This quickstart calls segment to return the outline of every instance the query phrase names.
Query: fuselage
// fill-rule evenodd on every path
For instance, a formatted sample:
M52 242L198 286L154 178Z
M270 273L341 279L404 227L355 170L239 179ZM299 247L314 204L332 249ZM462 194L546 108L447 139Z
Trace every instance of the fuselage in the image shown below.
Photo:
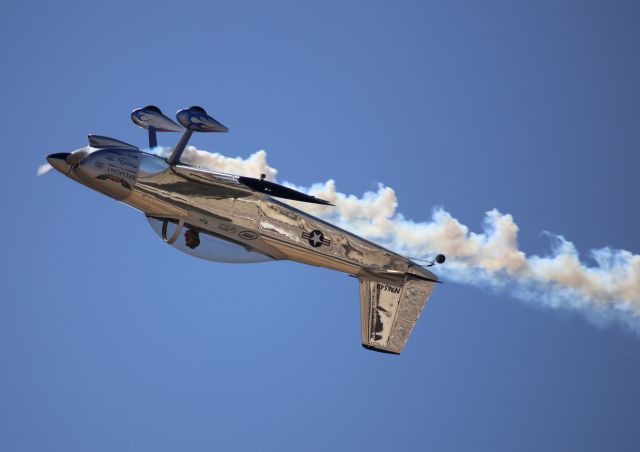
M194 230L204 237L234 245L247 254L247 261L274 260L286 259L359 276L367 275L384 281L401 279L407 272L435 282L438 277L408 259L262 193L256 192L239 183L236 176L182 165L169 165L164 158L137 150L117 147L99 148L87 147L70 154L53 154L47 159L54 167L75 181L133 207L143 212L163 239L185 252L207 259L234 262L183 246L182 235L189 230Z

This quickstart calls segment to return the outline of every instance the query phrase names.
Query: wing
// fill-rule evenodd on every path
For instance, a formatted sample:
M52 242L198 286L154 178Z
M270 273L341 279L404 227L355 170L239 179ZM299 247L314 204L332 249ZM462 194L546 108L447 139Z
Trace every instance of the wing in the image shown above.
M360 277L360 300L361 306L362 340L363 347L376 351L395 354L400 354L408 339L422 310L430 297L435 282L416 277L407 273L404 278L396 283L383 282L365 277Z
M255 191L267 194L273 197L275 197L297 201L331 206L332 204L327 201L315 197L269 181L247 177L239 176L238 181L248 187Z
M223 186L228 189L233 190L235 194L230 193L228 197L237 197L248 196L254 192L259 192L274 197L293 200L302 202L326 205L332 205L326 201L269 181L242 176L236 176L197 168L182 164L172 166L175 173L187 179L205 184L219 187Z

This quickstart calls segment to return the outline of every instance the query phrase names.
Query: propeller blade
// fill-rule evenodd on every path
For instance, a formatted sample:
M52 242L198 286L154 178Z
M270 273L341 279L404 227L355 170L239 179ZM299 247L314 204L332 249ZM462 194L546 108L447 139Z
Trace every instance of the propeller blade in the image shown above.
M41 176L46 174L50 172L50 171L54 169L49 163L44 163L46 164L40 165L37 169L37 176Z

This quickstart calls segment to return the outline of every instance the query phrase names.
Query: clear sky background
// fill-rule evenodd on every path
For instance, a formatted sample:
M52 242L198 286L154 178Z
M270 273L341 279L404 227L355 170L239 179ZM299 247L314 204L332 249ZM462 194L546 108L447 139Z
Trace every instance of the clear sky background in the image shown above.
M574 241L588 263L588 249L606 246L640 252L637 173L640 162L640 9L638 2L191 2L21 2L3 1L0 17L0 120L3 144L0 334L0 451L152 451L259 450L636 451L640 449L640 338L619 325L596 326L579 314L525 304L509 297L451 283L438 286L401 357L367 352L361 348L357 281L342 274L286 262L238 266L199 261L165 246L149 227L142 214L54 173L36 178L35 171L49 153L71 151L85 145L88 132L109 135L143 146L147 135L130 122L131 109L154 103L169 113L198 104L231 129L229 134L195 136L197 147L243 158L264 148L280 179L306 186L333 178L342 192L360 195L381 182L397 190L400 212L416 221L429 220L432 207L440 205L478 232L485 212L493 207L513 215L520 228L520 249L542 255L550 248L545 229ZM160 144L173 145L178 136L161 136Z

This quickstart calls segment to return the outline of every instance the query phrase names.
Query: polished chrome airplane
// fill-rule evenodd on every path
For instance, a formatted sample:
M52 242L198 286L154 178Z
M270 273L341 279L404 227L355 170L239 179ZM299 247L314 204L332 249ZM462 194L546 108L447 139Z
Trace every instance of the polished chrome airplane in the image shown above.
M258 262L286 259L343 272L359 279L360 289L362 344L366 349L396 354L401 352L438 278L430 271L406 258L281 202L277 198L326 205L331 203L266 180L263 174L258 178L239 176L201 169L181 163L180 158L193 132L228 132L227 128L211 117L200 107L185 108L177 113L178 124L163 114L157 107L150 106L132 111L132 120L139 126L148 129L149 149L157 146L156 132L184 132L168 159L150 154L130 144L106 136L89 135L89 145L70 153L56 153L46 157L49 164L73 180L142 211L155 231L165 242L182 251L200 258L222 262ZM444 262L444 256L438 255L431 264Z

